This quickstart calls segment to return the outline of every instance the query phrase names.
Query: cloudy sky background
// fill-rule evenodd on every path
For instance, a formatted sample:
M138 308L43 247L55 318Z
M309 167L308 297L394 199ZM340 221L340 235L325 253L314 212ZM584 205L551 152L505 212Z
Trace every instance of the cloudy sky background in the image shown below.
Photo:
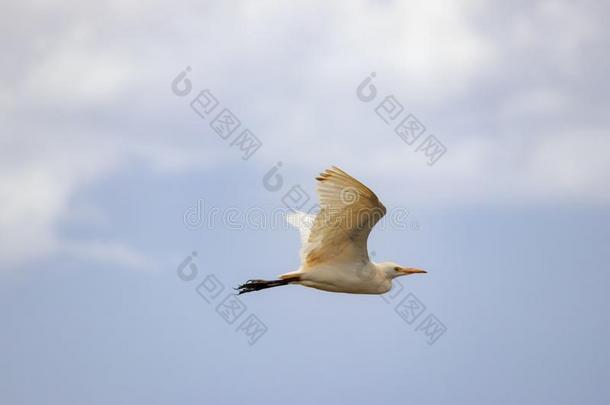
M233 403L238 399L261 403L416 401L420 403L491 401L502 403L607 403L610 356L603 344L610 336L604 316L607 312L610 160L608 57L610 34L604 20L610 8L605 2L364 1L322 2L147 2L106 1L101 3L24 1L3 5L0 45L5 62L0 65L0 292L1 345L0 396L3 403ZM176 276L176 266L194 250L201 278L214 272L228 288L251 277L269 278L298 267L298 235L288 228L235 230L220 221L213 227L188 228L183 213L203 198L206 207L273 210L282 208L282 194L298 183L313 197L315 174L334 163L372 187L387 206L407 209L410 227L376 230L370 243L377 257L428 269L428 276L401 280L449 329L432 347L379 297L342 296L290 287L244 296L242 301L267 324L269 331L253 346L195 293L196 282L185 283ZM194 95L209 88L264 144L247 162L188 107ZM424 155L402 141L373 111L386 95L393 95L447 147L447 153L432 167ZM171 81L189 65L193 93L181 98L171 92ZM373 71L379 96L365 104L356 97L356 87ZM263 187L262 177L280 160L284 188L274 193Z

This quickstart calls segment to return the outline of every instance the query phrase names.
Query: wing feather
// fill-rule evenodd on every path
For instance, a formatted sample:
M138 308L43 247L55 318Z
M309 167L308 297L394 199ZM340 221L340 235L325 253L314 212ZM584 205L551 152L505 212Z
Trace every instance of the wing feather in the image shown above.
M297 211L288 213L287 218L287 222L298 229L300 234L301 242L302 248L301 246L300 256L302 261L305 261L306 258L305 253L307 249L310 233L315 219L315 215Z
M311 266L326 261L368 261L367 240L370 233L375 224L385 215L386 209L375 194L366 186L342 170L334 166L321 173L318 179L317 191L320 202L320 211L315 218L309 234L307 242L303 247L303 255L306 266Z

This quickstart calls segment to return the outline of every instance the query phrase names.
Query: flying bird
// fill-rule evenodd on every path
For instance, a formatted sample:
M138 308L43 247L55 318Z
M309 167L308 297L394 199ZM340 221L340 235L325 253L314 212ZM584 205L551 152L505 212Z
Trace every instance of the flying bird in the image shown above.
M236 288L240 294L290 284L297 284L325 291L360 294L384 294L392 288L392 280L397 277L427 272L416 268L404 267L392 262L375 263L370 260L367 247L368 236L375 225L386 213L386 209L375 194L366 186L342 170L334 166L317 176L317 192L320 204L320 210L316 216L300 212L290 213L287 218L288 222L299 229L301 238L301 265L298 270L280 275L277 280L249 280Z

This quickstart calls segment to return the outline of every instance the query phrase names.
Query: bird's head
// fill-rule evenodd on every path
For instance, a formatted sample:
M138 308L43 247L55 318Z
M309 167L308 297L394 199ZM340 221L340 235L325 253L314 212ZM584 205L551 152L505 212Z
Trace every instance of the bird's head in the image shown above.
M424 270L408 267L404 267L392 262L383 262L375 265L386 275L387 279L392 279L401 276L416 274L421 273L428 273Z

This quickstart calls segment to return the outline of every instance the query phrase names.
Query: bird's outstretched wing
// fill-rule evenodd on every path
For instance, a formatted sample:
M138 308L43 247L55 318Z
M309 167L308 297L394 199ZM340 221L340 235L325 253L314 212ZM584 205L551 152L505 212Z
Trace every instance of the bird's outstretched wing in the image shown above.
M298 229L300 234L301 239L301 243L304 247L307 244L312 227L315 219L315 215L302 212L298 211L294 211L287 214L287 222Z
M320 211L315 218L307 241L302 248L302 256L305 266L312 266L327 261L368 261L367 242L368 237L373 227L386 214L386 209L375 194L367 187L340 169L334 166L324 171L318 178L317 192L320 202Z

